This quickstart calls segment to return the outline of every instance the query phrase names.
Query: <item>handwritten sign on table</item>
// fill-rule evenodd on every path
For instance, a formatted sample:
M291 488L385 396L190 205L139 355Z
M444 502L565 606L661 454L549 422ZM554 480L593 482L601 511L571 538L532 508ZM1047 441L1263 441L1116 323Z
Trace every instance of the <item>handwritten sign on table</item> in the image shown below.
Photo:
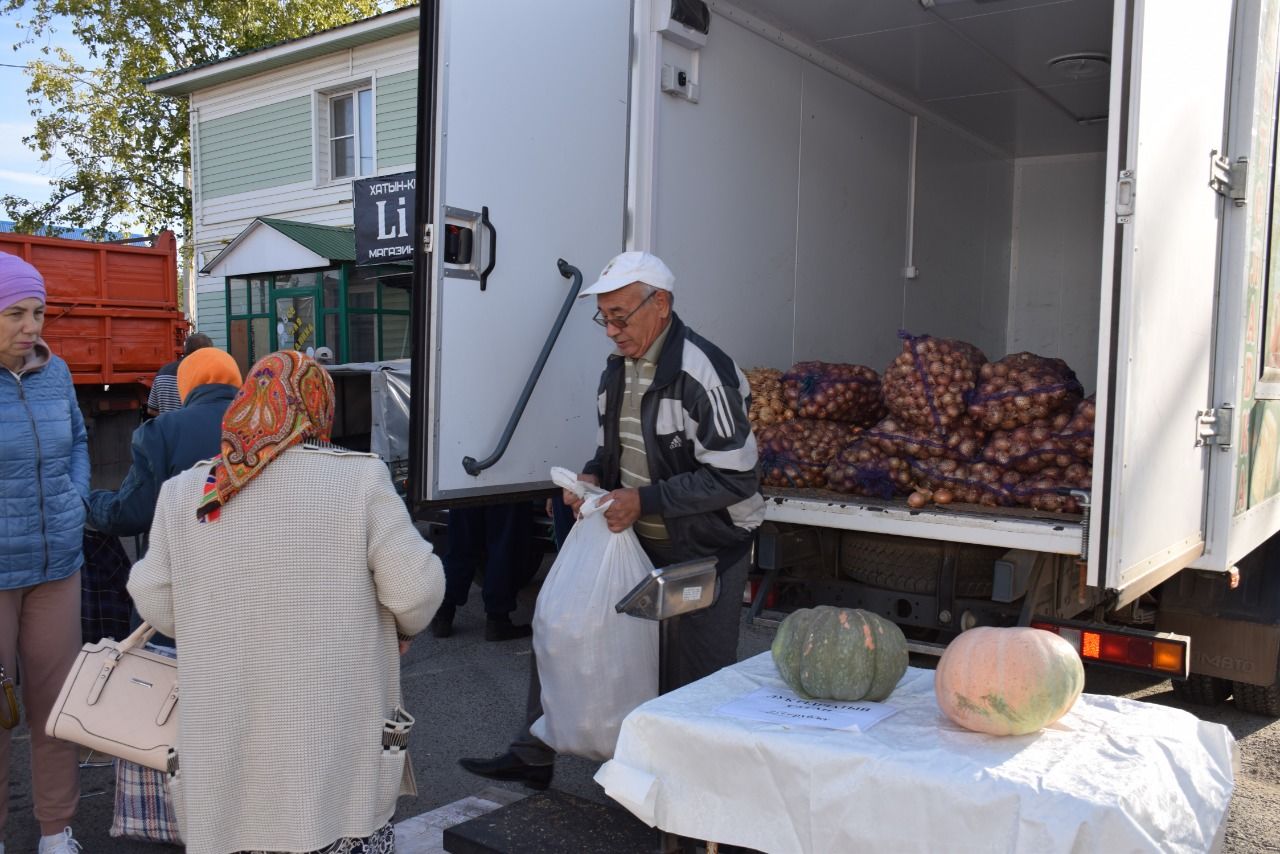
M867 701L848 701L803 699L788 689L764 687L716 708L718 714L757 721L844 731L862 732L896 712L897 708L882 703Z

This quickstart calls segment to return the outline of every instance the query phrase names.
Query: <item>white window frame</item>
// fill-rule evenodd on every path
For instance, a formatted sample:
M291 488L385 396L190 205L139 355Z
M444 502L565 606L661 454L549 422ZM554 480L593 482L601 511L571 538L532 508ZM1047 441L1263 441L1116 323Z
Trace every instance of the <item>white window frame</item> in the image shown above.
M315 158L316 166L316 186L338 185L378 174L377 154L376 85L372 78L344 84L340 87L315 91L316 109ZM336 101L349 96L352 100L352 114L353 122L351 138L354 144L354 175L338 176L334 174L335 160L333 154L334 141L345 137L338 137L333 135L333 108ZM360 104L360 95L364 92L369 92L368 125L370 131L367 152L361 136L362 111ZM361 172L361 163L366 158L370 165L366 171Z

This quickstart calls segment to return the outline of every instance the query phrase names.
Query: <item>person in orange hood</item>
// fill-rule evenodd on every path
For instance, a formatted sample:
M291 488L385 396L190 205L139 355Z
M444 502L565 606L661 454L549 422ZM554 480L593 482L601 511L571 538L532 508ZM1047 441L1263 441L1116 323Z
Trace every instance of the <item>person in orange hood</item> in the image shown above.
M242 380L238 364L227 352L207 346L184 357L178 368L177 381L182 408L165 413L141 425L133 434L131 469L118 490L95 490L90 494L88 521L97 530L111 535L126 536L147 533L150 529L161 487L166 480L200 461L217 456L220 450L221 423L224 414L239 390Z

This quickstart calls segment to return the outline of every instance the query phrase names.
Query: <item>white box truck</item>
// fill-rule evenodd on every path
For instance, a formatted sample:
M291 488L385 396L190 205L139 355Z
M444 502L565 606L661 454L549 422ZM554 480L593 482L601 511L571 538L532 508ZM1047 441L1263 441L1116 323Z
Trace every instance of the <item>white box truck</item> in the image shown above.
M590 275L622 248L652 249L677 273L676 311L748 369L815 359L885 367L899 350L898 329L972 341L993 358L1023 349L1065 359L1097 400L1096 453L1085 516L971 507L912 508L901 502L772 490L756 563L792 599L859 605L891 616L923 650L974 624L1039 624L1072 638L1087 659L1173 675L1182 695L1280 715L1280 572L1268 551L1280 520L1280 245L1274 247L1278 0L555 0L423 0L421 11L418 211L421 246L416 271L411 494L419 506L546 488L551 465L579 466L595 448L595 385L609 349L586 304L574 303L561 258Z

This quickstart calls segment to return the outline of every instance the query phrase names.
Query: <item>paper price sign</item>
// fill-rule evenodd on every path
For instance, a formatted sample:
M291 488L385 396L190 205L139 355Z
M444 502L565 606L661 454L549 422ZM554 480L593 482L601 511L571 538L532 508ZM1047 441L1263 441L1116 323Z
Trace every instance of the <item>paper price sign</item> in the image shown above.
M897 711L895 707L881 703L868 701L846 701L806 699L785 688L765 687L723 705L716 710L718 714L750 720L789 725L858 732L864 731Z

